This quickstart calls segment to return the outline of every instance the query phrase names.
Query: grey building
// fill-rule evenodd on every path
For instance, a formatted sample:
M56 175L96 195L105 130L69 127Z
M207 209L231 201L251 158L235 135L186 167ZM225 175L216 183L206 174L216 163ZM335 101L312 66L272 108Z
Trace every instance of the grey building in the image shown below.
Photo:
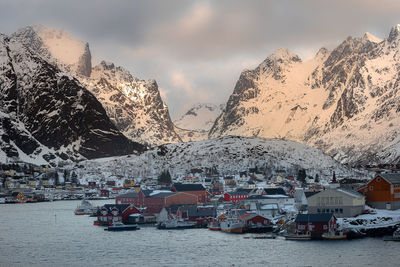
M308 204L308 213L333 213L337 217L352 217L356 216L360 214L364 211L365 207L365 196L353 190L349 189L341 188L335 189L330 189L322 191L318 193L307 198Z

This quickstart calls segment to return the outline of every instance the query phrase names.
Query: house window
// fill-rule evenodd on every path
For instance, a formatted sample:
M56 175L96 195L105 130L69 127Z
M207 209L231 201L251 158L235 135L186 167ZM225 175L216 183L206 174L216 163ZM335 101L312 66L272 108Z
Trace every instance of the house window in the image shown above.
M400 198L400 193L395 193L394 196L394 198Z
M320 213L322 211L319 209L317 209L317 212Z
M340 207L339 211L342 215L343 212L343 209L341 208Z
M373 191L373 186L370 186L369 189L371 191Z
M298 228L300 230L304 230L305 229L305 225L299 225Z
M381 178L379 177L375 180L378 182L382 181L381 180Z
M327 230L327 225L323 225L323 229L326 230Z
M338 213L338 209L335 209L335 213Z

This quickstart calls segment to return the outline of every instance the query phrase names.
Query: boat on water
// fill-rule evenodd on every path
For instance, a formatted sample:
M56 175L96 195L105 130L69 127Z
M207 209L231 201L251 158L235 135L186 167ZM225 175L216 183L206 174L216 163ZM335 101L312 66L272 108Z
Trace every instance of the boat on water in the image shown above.
M126 225L122 223L118 222L119 223L114 223L103 230L108 231L127 231L137 230L141 229L137 226L139 225Z
M333 231L331 232L323 233L322 235L322 239L325 240L346 240L347 238L347 233L344 231Z
M157 225L157 229L165 230L169 230L178 229L176 230L182 229L186 229L195 228L197 224L196 222L187 221L173 218L174 219L169 219L158 223Z
M78 207L74 210L74 214L77 215L89 215L93 214L94 211L97 211L97 208L92 205L88 200L82 200L81 204L77 206Z
M400 241L400 228L399 228L395 231L394 231L392 236L384 236L383 239L385 241Z
M227 218L226 220L222 221L221 221L220 225L221 231L229 233L243 233L244 224L243 222L238 220L235 218Z
M285 239L288 240L300 240L298 241L305 240L311 240L311 233L307 232L305 233L297 233L289 234L289 233L284 235Z
M219 222L217 221L212 221L207 225L209 226L207 226L209 230L216 231L221 231L221 227Z

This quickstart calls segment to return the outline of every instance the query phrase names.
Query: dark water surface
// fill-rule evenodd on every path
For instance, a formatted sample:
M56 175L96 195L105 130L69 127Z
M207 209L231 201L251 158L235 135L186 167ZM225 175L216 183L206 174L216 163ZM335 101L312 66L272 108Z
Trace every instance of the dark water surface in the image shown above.
M137 231L119 232L109 232L98 226L93 226L94 219L86 216L74 216L73 211L81 201L59 201L55 202L7 205L0 205L0 266L114 266L118 265L133 266L233 266L302 266L400 266L400 242L385 242L380 238L369 238L347 241L287 241L280 237L276 239L246 239L242 237L251 235L235 235L201 229L191 229L174 231L158 230L152 227L144 227ZM106 201L92 201L96 205L103 205Z

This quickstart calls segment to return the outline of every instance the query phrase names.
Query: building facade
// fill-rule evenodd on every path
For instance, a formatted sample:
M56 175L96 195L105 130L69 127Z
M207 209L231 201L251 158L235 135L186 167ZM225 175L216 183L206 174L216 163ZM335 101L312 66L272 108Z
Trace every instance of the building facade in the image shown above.
M387 209L391 210L400 209L400 173L387 173L383 174L379 174L370 181L368 182L366 186L360 189L359 191L366 196L366 200L367 204L374 208L383 209Z
M333 213L337 217L353 217L358 215L362 213L365 209L365 196L355 191L349 189L341 188L335 189L330 189L322 191L307 198L308 210L309 213Z

